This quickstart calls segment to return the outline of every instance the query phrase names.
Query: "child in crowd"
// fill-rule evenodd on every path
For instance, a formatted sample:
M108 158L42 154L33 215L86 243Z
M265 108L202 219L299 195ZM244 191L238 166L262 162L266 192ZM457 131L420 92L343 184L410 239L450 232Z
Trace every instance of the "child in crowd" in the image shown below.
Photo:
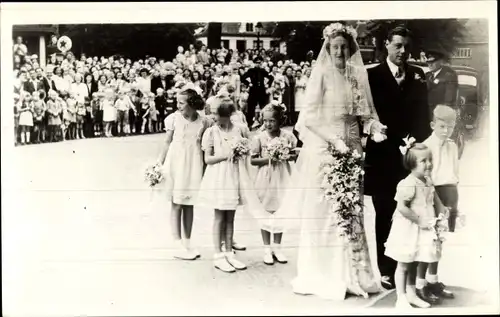
M291 173L291 167L289 161L294 159L293 150L297 144L297 140L294 135L281 127L284 124L286 119L285 111L280 105L268 104L261 112L264 130L258 132L253 139L252 146L252 158L251 163L259 168L255 181L255 187L258 196L268 214L266 219L261 226L261 232L264 245L264 263L268 265L273 265L275 260L279 263L287 263L287 259L281 251L281 244L284 228L279 219L287 218L287 215L281 214L276 214L283 198L285 189L290 181ZM272 161L269 156L268 147L271 143L278 141L287 145L290 149L290 155L287 160L279 161ZM271 241L271 232L273 235L273 241ZM271 242L275 243L271 249Z
M47 111L49 115L48 122L48 134L50 142L55 142L58 140L57 137L58 132L60 129L62 124L60 115L62 112L62 105L57 95L57 92L51 89L48 94L49 98L47 102Z
M158 132L164 131L164 125L166 105L167 99L164 92L164 89L160 88L159 87L156 91L155 101L155 107L158 113L158 118L155 129Z
M100 136L102 132L102 113L101 106L100 93L96 92L95 91L92 95L91 105L93 121L93 128L96 136Z
M84 132L84 125L86 114L87 112L85 103L84 98L79 98L76 102L76 132L75 134L78 139L85 139Z
M167 89L167 95L165 109L165 116L168 117L168 115L169 115L177 111L177 102L173 89L169 89L168 91Z
M112 127L116 120L116 109L114 105L115 95L113 88L106 88L104 91L104 99L102 103L103 115L103 121L105 126L105 130L104 135L107 137L112 137Z
M150 109L148 127L148 132L151 133L155 133L157 132L156 127L157 127L158 115L159 112L157 111L155 101L155 94L150 92L149 97L149 101Z
M145 94L141 97L140 103L139 118L141 121L141 128L140 133L144 134L148 125L149 121L149 114L151 109L150 104L149 96Z
M171 201L171 219L172 233L176 242L176 252L174 257L185 260L193 260L200 257L199 251L191 248L190 240L193 222L193 207L202 178L203 168L203 156L201 148L201 137L208 126L206 121L198 114L197 110L202 109L204 105L202 98L193 89L183 89L178 94L179 110L174 113L168 115L165 121L166 141L158 160L159 164L163 164L166 186L165 184L167 198ZM183 225L185 238L182 242L181 223Z
M64 113L64 117L65 135L64 133L65 140L72 140L76 139L76 112L77 110L76 105L77 103L73 96L68 94L66 95L65 108L63 104Z
M458 191L457 187L459 179L458 174L459 163L458 158L458 149L454 141L450 139L455 127L457 116L456 111L450 107L445 105L437 105L433 112L433 121L431 122L432 134L428 139L423 142L431 151L433 158L432 180L435 189L442 203L450 210L448 227L450 232L454 232L458 211ZM438 280L438 261L429 264L423 263L419 264L417 280L416 286L420 293L423 299L436 302L441 298L449 299L454 297L453 293L446 289L445 285Z
M30 142L31 135L30 133L33 126L33 106L32 97L29 92L23 91L21 97L20 108L18 109L19 117L19 124L21 131L21 145L29 144Z
M18 138L19 139L20 134L19 119L20 115L19 111L22 105L21 102L21 98L19 94L14 94L14 105L13 109L14 113L14 135L15 145L19 144Z
M35 91L33 94L33 119L34 123L35 143L40 143L45 141L45 133L44 120L46 108L46 105L44 101L45 92L43 90L39 91ZM43 97L42 95L43 92Z
M430 263L438 262L441 256L441 242L436 231L436 215L442 214L446 215L446 210L436 194L431 180L432 166L432 154L430 149L423 144L409 142L402 150L404 156L403 161L404 167L412 172L398 184L395 199L397 203L389 236L387 240L385 254L398 262L394 278L397 295L396 308L410 308L411 304L421 308L429 308L431 303L422 299L416 288L417 267L419 262Z
M123 87L118 93L118 98L115 103L115 107L117 110L117 130L118 136L123 136L127 133L128 129L129 121L128 123L129 110L132 106L131 102L125 91Z

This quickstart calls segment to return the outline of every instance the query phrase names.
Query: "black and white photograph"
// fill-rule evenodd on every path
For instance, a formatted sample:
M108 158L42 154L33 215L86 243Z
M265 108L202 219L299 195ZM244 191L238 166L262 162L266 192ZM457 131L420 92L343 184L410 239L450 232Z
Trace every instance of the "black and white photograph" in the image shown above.
M322 315L391 314L500 314L498 246L498 78L496 1L258 2L124 3L2 4L2 102L2 263L3 315L8 316Z

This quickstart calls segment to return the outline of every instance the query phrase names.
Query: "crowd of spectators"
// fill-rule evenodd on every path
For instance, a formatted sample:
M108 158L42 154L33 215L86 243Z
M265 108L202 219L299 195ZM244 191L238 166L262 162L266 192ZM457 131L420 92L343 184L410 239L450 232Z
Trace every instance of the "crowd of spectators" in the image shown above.
M15 141L19 145L98 137L116 137L134 134L157 133L164 131L163 122L167 115L176 111L176 91L183 85L189 82L195 86L201 96L207 101L223 87L230 91L236 105L247 117L250 128L258 125L258 110L273 99L289 109L291 125L302 105L302 98L313 61L309 53L307 60L299 63L287 59L278 49L235 51L223 47L212 50L203 45L198 51L193 44L186 48L179 46L177 55L172 61L150 56L135 60L118 55L108 56L76 56L71 52L50 54L45 67L41 66L37 55L30 54L19 37L14 46L14 93ZM264 98L256 102L249 102L249 89L251 96L252 85L250 73L252 68L261 68L266 75L263 81Z

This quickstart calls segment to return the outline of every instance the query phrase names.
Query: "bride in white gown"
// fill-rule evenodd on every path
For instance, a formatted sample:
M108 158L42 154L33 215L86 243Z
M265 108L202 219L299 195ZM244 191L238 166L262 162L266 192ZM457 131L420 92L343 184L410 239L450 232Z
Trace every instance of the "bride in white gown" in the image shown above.
M296 128L303 143L292 180L281 208L287 209L288 219L275 219L282 222L285 228L298 223L291 218L300 219L300 240L297 271L297 276L292 283L294 292L300 294L313 294L327 299L344 300L347 292L367 297L369 293L375 293L382 290L379 275L374 273L377 269L371 265L365 233L362 223L360 229L362 234L359 253L361 257L355 265L351 255L352 245L339 237L328 202L322 201L323 191L320 186L322 181L321 162L330 155L327 150L328 145L332 144L339 149L347 147L362 153L359 122L365 134L384 136L385 128L379 121L373 104L367 76L356 40L356 30L336 22L324 29L325 40L308 83L305 95L305 107L300 113Z

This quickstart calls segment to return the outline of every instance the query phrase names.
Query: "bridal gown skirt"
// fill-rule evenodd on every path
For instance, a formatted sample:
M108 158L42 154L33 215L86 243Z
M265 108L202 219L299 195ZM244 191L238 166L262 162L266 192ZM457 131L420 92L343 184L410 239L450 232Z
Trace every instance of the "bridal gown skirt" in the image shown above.
M361 255L363 262L361 269L355 270L349 248L339 237L330 212L328 203L321 200L322 192L320 186L322 177L320 171L320 163L324 155L328 155L325 149L318 148L314 149L305 147L297 164L298 173L292 175L292 185L285 199L284 208L295 210L295 217L298 221L287 223L289 229L299 227L299 244L297 270L297 276L292 282L293 292L300 294L309 294L332 300L344 300L347 293L366 296L370 293L376 293L381 291L379 275L374 273L376 268L370 259L366 236L363 235L363 239Z

